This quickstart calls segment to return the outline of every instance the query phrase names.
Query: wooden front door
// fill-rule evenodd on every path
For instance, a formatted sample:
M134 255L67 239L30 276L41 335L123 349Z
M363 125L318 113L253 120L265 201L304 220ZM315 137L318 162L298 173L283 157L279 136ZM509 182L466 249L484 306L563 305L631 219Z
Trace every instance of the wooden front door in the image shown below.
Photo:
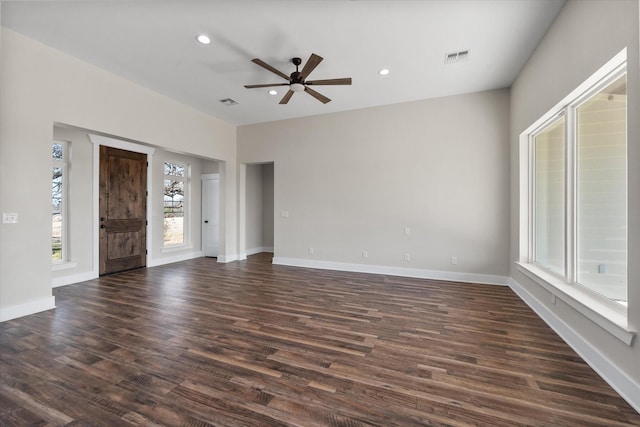
M100 188L99 203L100 221L99 274L103 275L146 266L146 223L147 177L147 155L104 146L100 146Z

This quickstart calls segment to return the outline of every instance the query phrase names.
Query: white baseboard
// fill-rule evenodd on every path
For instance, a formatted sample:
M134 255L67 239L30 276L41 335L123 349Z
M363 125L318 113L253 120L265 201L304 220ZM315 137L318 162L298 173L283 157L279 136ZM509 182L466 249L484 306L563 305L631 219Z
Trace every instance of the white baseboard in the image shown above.
M509 277L505 276L452 272L421 269L359 264L323 261L305 259L274 257L273 264L301 267L332 270L365 273L389 275L405 277L439 280L496 285L500 285L505 286L509 284Z
M52 283L52 287L55 288L85 281L94 279L100 276L95 272L85 272L83 273L79 273L58 277L53 278Z
M55 301L55 296L44 298L26 303L2 308L0 311L0 322L2 322L13 319L48 310L56 308Z
M242 259L236 254L231 254L229 255L218 255L217 260L217 262L222 263L226 263L236 261Z
M607 358L578 334L567 324L516 281L510 277L509 282L510 288L542 319L596 372L622 397L637 411L640 412L640 385L619 369L611 360Z
M172 256L166 257L155 258L147 262L147 267L151 267L183 261L196 258L204 257L204 253L201 251L195 251L193 252L189 252L177 254Z
M273 247L255 247L257 248L247 249L246 252L246 256L248 256L264 252L273 253L274 250Z

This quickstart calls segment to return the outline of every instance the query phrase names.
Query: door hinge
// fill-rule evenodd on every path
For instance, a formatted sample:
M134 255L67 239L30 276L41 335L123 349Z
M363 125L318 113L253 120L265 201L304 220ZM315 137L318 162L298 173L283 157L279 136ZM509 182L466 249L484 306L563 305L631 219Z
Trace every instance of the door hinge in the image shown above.
M145 225L148 226L148 220L145 220Z
M149 190L145 191L145 194L147 198L148 196L148 191Z
M148 255L148 250L145 250L145 255Z

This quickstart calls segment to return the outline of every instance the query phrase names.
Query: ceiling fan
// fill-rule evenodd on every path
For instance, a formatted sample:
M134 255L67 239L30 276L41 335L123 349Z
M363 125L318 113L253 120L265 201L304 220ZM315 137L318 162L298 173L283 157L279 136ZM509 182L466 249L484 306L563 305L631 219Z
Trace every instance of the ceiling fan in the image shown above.
M319 64L324 59L316 54L312 54L300 72L298 69L302 62L300 58L297 57L290 59L297 69L289 76L261 60L257 58L253 59L252 62L281 77L288 81L287 83L258 84L252 85L245 85L244 87L249 89L254 88L261 88L279 86L289 86L289 90L280 101L280 104L287 104L295 92L306 92L321 102L326 104L332 100L309 87L309 86L320 85L352 85L352 78L327 79L321 80L305 80L308 76Z

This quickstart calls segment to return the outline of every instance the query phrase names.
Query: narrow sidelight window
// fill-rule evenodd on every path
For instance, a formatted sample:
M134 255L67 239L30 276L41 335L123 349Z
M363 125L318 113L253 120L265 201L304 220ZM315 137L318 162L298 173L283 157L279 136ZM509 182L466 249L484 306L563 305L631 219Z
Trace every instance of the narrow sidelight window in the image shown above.
M186 220L188 181L188 166L183 164L170 162L164 162L164 195L163 199L164 207L164 246L181 245L186 243Z
M68 143L63 141L54 141L52 147L52 262L57 263L64 262L67 258L66 231L67 233L67 211L66 207L67 203L68 183L67 175L68 163Z

